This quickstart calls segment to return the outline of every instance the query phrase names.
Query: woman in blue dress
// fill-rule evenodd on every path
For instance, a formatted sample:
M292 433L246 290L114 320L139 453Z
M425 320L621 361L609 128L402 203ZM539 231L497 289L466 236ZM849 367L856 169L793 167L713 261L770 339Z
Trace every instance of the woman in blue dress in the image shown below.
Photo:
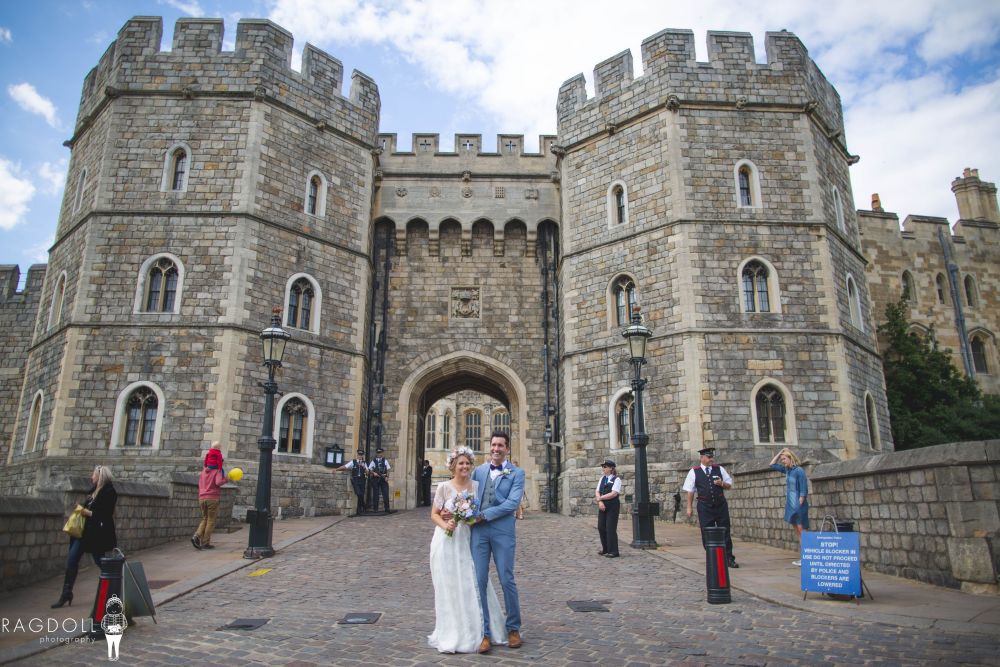
M786 498L784 520L795 527L801 545L801 536L803 529L809 529L808 508L808 480L805 472L800 466L800 460L789 448L784 448L775 455L770 464L770 468L786 474ZM801 561L797 560L792 563L797 566L801 566Z

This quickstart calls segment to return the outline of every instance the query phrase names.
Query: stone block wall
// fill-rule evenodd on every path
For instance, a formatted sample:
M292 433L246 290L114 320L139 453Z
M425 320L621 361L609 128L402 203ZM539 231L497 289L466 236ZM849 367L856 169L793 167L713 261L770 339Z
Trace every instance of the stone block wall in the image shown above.
M889 574L976 592L997 592L1000 564L1000 440L961 443L883 454L857 460L804 465L810 480L810 529L821 530L824 515L852 521L861 536L862 566ZM734 489L728 493L734 537L797 551L798 547L794 529L783 521L785 477L765 467L769 459L741 462L728 467L735 479Z
M20 269L17 265L2 265L0 269L0 407L0 461L7 461L10 452L8 448L13 440L15 449L19 449L24 441L13 437L17 414L17 406L21 398L24 375L24 361L32 342L34 329L42 297L46 265L36 265L29 268L24 288L19 291Z
M0 496L0 591L22 587L63 572L70 538L61 530L70 510L85 497L90 484L86 477L73 477L60 488L44 489L39 497ZM200 521L197 475L174 474L168 484L151 484L122 481L115 482L118 499L115 511L115 520L118 546L128 557L137 551L175 540L190 537ZM231 523L236 489L226 486L223 490L216 530L226 530Z

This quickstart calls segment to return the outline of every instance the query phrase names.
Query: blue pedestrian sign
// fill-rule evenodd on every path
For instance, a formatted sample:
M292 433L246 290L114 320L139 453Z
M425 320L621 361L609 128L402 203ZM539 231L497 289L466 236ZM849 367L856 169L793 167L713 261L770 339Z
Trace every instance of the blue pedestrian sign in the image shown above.
M862 597L862 585L860 567L860 534L855 532L813 532L803 531L801 538L801 590L834 594L851 595L857 597Z

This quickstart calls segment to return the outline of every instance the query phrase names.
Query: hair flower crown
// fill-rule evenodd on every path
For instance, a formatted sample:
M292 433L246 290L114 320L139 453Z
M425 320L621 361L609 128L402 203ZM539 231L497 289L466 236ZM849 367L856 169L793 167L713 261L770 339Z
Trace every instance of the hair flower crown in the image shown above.
M449 467L459 455L468 455L472 461L475 462L475 452L470 448L465 446L461 446L449 452L447 459L447 466Z

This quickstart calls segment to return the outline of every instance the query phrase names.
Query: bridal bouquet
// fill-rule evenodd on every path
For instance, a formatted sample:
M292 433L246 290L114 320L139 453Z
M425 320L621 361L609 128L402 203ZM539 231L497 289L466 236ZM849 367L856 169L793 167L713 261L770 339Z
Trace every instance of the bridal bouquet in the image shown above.
M470 491L461 491L454 497L447 502L446 508L451 512L456 523L463 523L473 524L478 514L478 506L475 495ZM446 535L450 537L454 535L452 530L446 530Z

